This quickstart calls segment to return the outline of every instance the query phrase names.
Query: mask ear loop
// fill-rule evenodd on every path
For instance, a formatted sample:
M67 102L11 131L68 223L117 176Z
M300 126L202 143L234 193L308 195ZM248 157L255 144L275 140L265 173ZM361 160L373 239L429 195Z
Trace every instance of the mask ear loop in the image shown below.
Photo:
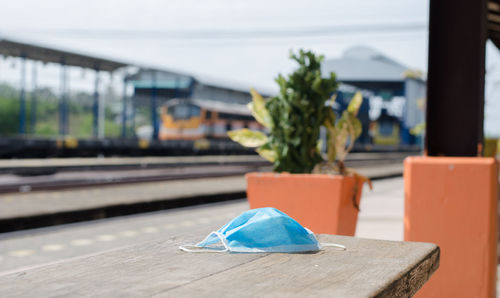
M346 246L340 244L330 243L320 243L321 247L333 247L340 248L340 250L346 250Z
M199 253L202 252L221 253L229 251L229 246L226 239L224 237L221 233L217 232L212 232L201 242L203 242L213 234L215 234L219 239L225 248L221 250L219 249L211 249L206 247L202 247L195 245L189 245L179 246L179 249L185 252Z

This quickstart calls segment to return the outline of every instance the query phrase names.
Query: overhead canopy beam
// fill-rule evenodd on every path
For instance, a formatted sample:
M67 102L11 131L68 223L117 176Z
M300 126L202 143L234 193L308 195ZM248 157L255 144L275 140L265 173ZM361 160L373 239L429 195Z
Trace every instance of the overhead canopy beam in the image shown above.
M127 98L128 100L127 91L127 87L128 83L127 78L127 74L125 74L125 77L123 81L123 85L122 102L122 130L121 135L122 137L126 137L127 131Z
M37 62L34 62L32 67L32 84L31 101L30 114L31 112L30 119L30 123L31 133L34 135L36 132L36 125L37 103L37 91L38 93L37 86Z
M152 83L153 85L151 91L151 124L153 129L152 134L152 139L154 140L158 140L159 136L159 127L157 119L157 89L156 85L157 81L157 72L156 70L152 70Z
M10 39L5 39L0 36L0 55L16 57L25 57L26 59L37 60L44 62L59 63L64 60L66 66L74 66L93 69L97 68L102 71L114 71L119 68L127 66L128 64L106 59L95 57L90 55L80 54L69 51L59 50L47 47L17 41Z
M26 132L26 103L25 94L26 94L25 90L26 80L26 58L22 56L21 61L21 71L20 92L20 100L19 121L19 133L21 134L25 134Z
M99 108L100 110L99 103L100 103L99 96L99 86L100 80L99 73L99 69L96 68L95 71L94 90L93 101L93 105L92 109L93 113L93 137L98 137L99 135Z
M60 86L61 92L59 100L59 134L62 136L68 134L68 123L67 118L68 120L67 110L68 112L67 105L67 94L66 96L67 88L67 80L66 65L63 63L61 63L61 75Z
M485 45L487 34L487 27L486 14L487 9L486 0L457 1L453 0L431 0L430 5L428 78L427 101L426 152L428 156L476 156L481 154L483 139L485 54Z
M498 1L489 1L487 4L487 25L488 37L499 49L500 47L500 5Z

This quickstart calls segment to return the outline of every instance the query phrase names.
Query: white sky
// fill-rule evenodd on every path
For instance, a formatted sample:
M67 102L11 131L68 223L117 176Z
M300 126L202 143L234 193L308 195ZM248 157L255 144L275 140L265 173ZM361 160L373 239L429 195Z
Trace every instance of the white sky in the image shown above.
M338 57L349 47L357 45L368 45L412 68L427 71L427 42L428 0L280 0L254 0L250 1L232 0L188 0L176 1L154 0L43 0L1 0L0 34L96 55L196 74L203 74L226 81L239 82L253 87L276 88L273 79L277 74L289 72L295 66L288 58L288 50L302 48L311 49L328 57ZM487 86L486 127L490 134L500 135L500 89ZM487 80L496 87L500 78L500 55L490 44L488 48L487 68L494 77ZM55 71L52 76L58 77Z
M426 71L428 0L372 0L296 1L257 0L249 1L225 0L198 1L194 0L173 1L131 0L88 0L84 1L68 0L23 0L9 1L3 0L0 13L0 33L43 43L124 60L208 75L223 79L244 82L250 85L267 87L274 86L273 79L277 73L289 71L293 66L288 57L289 49L308 48L329 57L338 57L346 48L356 45L369 45L404 63L410 67Z

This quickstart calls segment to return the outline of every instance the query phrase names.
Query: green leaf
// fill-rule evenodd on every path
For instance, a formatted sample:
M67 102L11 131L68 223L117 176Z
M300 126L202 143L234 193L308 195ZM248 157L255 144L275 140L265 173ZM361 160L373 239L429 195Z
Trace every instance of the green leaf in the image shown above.
M337 129L347 129L350 136L352 134L351 138L357 139L361 134L362 132L362 125L358 118L347 110L345 111L344 111L338 123L337 124Z
M245 129L230 131L229 130L228 135L233 141L237 142L246 147L258 147L263 145L268 142L268 137L263 133L259 131L252 131L248 129L244 128Z
M252 113L252 114L259 123L268 128L271 128L272 123L271 118L268 111L266 107L266 102L264 98L256 91L253 89L251 89L250 92L252 96L252 102L250 102L247 106Z
M345 147L346 147L347 142L349 134L347 122L342 125L342 129L337 130L337 132L334 144L335 147L336 157L339 161L343 161L345 158L347 154Z
M301 142L302 141L300 137L298 136L296 137L294 137L290 139L290 143L295 146L298 146Z
M426 128L426 126L425 122L421 123L420 123L413 127L410 131L411 134L416 136L421 135L423 134Z
M323 140L321 139L319 139L316 146L316 149L318 153L321 153L321 151L323 144Z
M354 115L350 113L346 113L346 119L347 123L353 131L349 133L354 135L351 136L352 140L353 141L358 138L361 135L362 131L362 125L360 121Z
M333 105L335 102L337 97L337 93L334 93L330 98L330 99L326 101L326 105L329 106L333 106ZM333 113L333 112L330 108L329 110Z
M339 120L335 126L335 131L334 136L334 142L335 150L337 154L337 158L339 161L343 161L352 148L355 141L358 138L362 131L362 125L360 121L352 113L347 110L345 110ZM347 143L349 140L349 144Z
M349 104L347 108L347 110L355 116L356 116L358 112L363 100L362 93L358 91L358 92L355 93Z
M256 151L260 156L267 160L271 162L275 162L277 155L275 151L268 149L257 148Z
M317 148L320 128L328 118L331 127L328 129L334 128L335 116L329 114L330 108L326 102L336 90L337 84L334 74L321 76L321 57L310 51L300 50L297 54L291 53L291 58L298 64L296 70L286 76L280 75L275 79L280 89L279 93L266 101L265 105L272 120L272 126L270 130L269 143L258 149L272 149L276 156L274 163L274 171L296 173L310 173L322 159ZM331 147L329 142L329 153Z

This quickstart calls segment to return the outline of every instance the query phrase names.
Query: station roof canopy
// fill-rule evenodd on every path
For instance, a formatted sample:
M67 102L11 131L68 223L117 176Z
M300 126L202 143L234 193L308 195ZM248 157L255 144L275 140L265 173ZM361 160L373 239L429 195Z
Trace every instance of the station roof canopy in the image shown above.
M158 88L188 88L192 81L198 84L218 88L229 90L237 92L249 93L254 86L239 82L223 80L200 74L190 74L171 70L171 71L146 68L142 68L139 72L129 77L129 81L137 88L152 88L154 84ZM267 97L277 93L276 91L270 88L260 87L255 89L264 96ZM156 72L156 82L153 84L153 72Z
M130 65L125 63L124 63L88 55L53 48L19 41L4 37L0 35L0 55L14 57L24 57L28 59L40 61L47 63L63 63L66 65L75 66L85 68L98 69L102 71L114 71L119 68Z
M357 81L370 81L403 82L405 79L405 72L409 68L371 48L364 46L356 46L346 50L341 58L331 59L326 59L322 65L322 72L325 77L331 72L335 72L338 80L342 82Z

